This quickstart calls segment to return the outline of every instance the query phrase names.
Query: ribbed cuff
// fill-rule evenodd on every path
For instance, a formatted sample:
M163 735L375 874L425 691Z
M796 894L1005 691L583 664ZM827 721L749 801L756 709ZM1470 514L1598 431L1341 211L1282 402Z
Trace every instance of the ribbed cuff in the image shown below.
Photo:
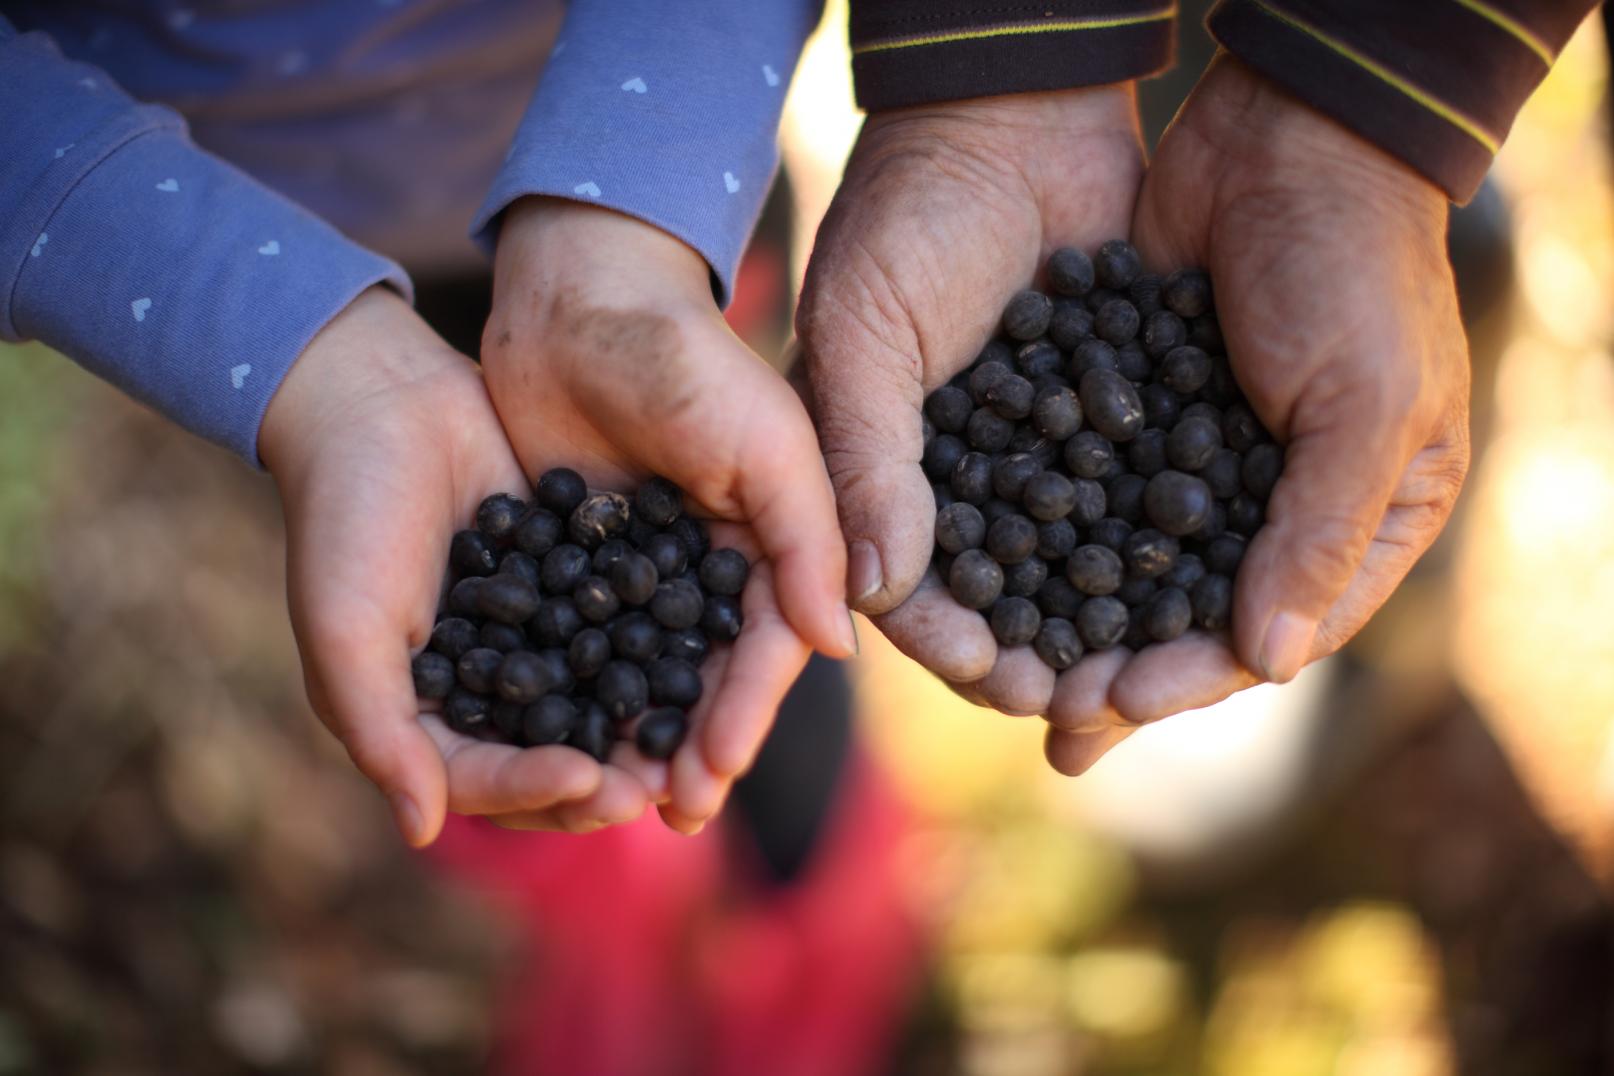
M1479 187L1508 128L1493 119L1476 119L1476 108L1462 109L1429 87L1435 72L1426 71L1421 82L1406 71L1418 69L1410 49L1383 56L1390 49L1353 41L1330 25L1308 20L1282 7L1257 0L1224 0L1209 16L1207 27L1218 42L1240 60L1345 127L1399 159L1443 189L1454 202L1466 203ZM1493 105L1484 111L1505 113L1507 124L1524 99ZM1471 70L1486 71L1484 63Z
M1124 81L1150 75L1170 65L1174 53L1175 2L1156 0L1067 0L1034 5L1007 5L984 11L976 6L947 7L911 1L876 3L866 1L853 7L851 25L854 76L858 105L872 111L984 96L1065 89Z

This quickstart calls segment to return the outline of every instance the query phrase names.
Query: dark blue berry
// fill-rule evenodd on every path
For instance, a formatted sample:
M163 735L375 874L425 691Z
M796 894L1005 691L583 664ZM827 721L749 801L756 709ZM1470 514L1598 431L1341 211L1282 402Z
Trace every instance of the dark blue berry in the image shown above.
M1045 664L1057 671L1068 669L1082 657L1083 648L1075 626L1067 617L1046 617L1041 623L1032 644L1034 650Z
M983 550L971 549L959 554L952 563L948 579L950 592L959 603L967 608L980 610L989 607L1001 595L1004 579L1002 567Z
M569 468L554 468L541 475L536 486L535 499L540 506L561 519L569 517L572 512L587 497L587 486L580 474Z
M635 737L636 745L641 755L652 760L666 760L671 758L683 741L687 733L687 718L682 711L669 707L653 710L645 715L638 724Z
M456 684L456 663L440 653L426 651L412 658L412 677L417 697L431 699L444 699Z
M749 575L749 564L745 556L737 549L725 548L712 551L703 558L699 566L699 580L701 585L710 594L737 596L743 591Z
M1031 642L1041 624L1041 615L1034 603L1026 597L1002 597L992 606L989 622L995 638L1004 647L1022 646Z
M591 679L597 676L612 656L612 647L606 632L598 628L590 627L579 631L571 640L567 650L568 666L574 677L581 680Z
M613 721L621 722L636 716L647 707L649 699L649 691L645 672L637 665L625 660L613 660L607 664L597 677L595 685L595 698Z
M450 547L450 563L455 570L466 576L485 576L493 574L497 568L497 561L493 545L487 537L475 530L461 530L452 537Z
M663 630L649 614L635 611L621 615L606 628L615 656L642 664L648 663L661 653L664 645Z
M683 512L683 494L677 485L662 477L656 476L649 479L639 487L634 496L634 507L638 515L654 526L664 527L673 523Z
M533 747L563 743L579 721L579 712L572 700L565 696L549 694L525 707L522 713L522 734L525 745Z
M673 706L686 710L694 706L702 694L703 686L699 673L694 665L676 658L662 657L651 663L645 671L651 703L660 706Z
M483 695L493 694L495 688L495 680L499 669L505 659L505 654L490 648L479 647L468 651L457 661L456 670L458 682L468 690Z
M482 501L476 512L476 528L495 544L506 544L512 541L516 530L526 514L527 506L523 501L513 495L501 493L490 496Z
M1113 550L1097 544L1091 544L1077 547L1066 561L1066 576L1070 583L1083 594L1093 596L1112 594L1122 584L1124 567L1121 557Z
M453 661L457 661L467 651L478 646L479 631L471 621L460 617L449 617L440 621L434 626L430 640L431 649Z

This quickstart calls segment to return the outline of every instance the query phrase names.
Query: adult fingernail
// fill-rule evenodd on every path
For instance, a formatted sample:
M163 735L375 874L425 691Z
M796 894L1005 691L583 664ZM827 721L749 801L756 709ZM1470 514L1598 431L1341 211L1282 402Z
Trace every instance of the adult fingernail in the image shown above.
M850 543L848 549L847 590L850 601L854 605L867 600L879 592L883 585L883 570L878 549L872 542L860 539Z
M423 814L412 798L405 793L400 792L390 795L390 803L397 827L408 844L418 847L424 839L425 829Z
M1275 683L1286 683L1296 676L1308 658L1319 626L1317 622L1295 613L1279 610L1269 625L1259 653L1261 670L1266 679Z
M849 608L842 607L845 614L845 628L842 633L842 643L850 652L854 656L860 656L860 642L855 618Z

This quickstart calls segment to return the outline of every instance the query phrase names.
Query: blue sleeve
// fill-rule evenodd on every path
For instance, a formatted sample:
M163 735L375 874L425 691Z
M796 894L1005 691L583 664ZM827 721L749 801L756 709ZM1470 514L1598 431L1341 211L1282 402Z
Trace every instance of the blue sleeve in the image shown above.
M319 219L190 143L184 122L169 109L138 103L96 67L64 59L48 36L20 33L0 19L0 268L0 340L38 339L200 435L228 447L257 466L257 436L263 413L287 370L317 331L366 287L385 281L409 295L409 282L397 265L356 245Z
M777 130L788 83L804 43L819 18L820 0L705 0L697 4L675 4L662 0L573 0L553 53L519 129L509 157L474 222L473 235L487 248L496 240L498 215L517 197L539 194L600 204L644 220L688 243L708 261L717 279L720 303L731 295L734 276L777 166Z

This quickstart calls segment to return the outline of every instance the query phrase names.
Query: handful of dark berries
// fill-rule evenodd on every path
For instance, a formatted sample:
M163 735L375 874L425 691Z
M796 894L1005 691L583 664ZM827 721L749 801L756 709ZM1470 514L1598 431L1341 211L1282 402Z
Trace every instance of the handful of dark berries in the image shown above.
M1206 273L1186 268L1163 278L1144 272L1136 249L1113 239L1091 256L1069 247L1055 251L1046 265L1052 295L1029 289L1015 295L1004 312L1001 333L970 366L924 402L924 466L936 496L935 565L957 601L987 617L997 641L1006 646L1032 645L1046 665L1061 671L1090 651L1170 641L1194 626L1215 633L1230 622L1233 584L1247 544L1264 522L1267 501L1282 470L1283 454L1247 404L1227 362Z
M616 740L632 739L646 758L668 759L686 736L689 711L703 694L699 668L715 643L732 642L743 627L740 598L750 572L746 557L735 549L711 549L706 528L684 512L682 492L666 479L650 478L631 499L615 492L590 494L581 475L561 467L540 476L532 503L501 493L482 501L473 528L455 533L450 546L450 589L427 649L412 662L416 694L443 701L444 720L457 732L520 746L570 745L604 762Z

